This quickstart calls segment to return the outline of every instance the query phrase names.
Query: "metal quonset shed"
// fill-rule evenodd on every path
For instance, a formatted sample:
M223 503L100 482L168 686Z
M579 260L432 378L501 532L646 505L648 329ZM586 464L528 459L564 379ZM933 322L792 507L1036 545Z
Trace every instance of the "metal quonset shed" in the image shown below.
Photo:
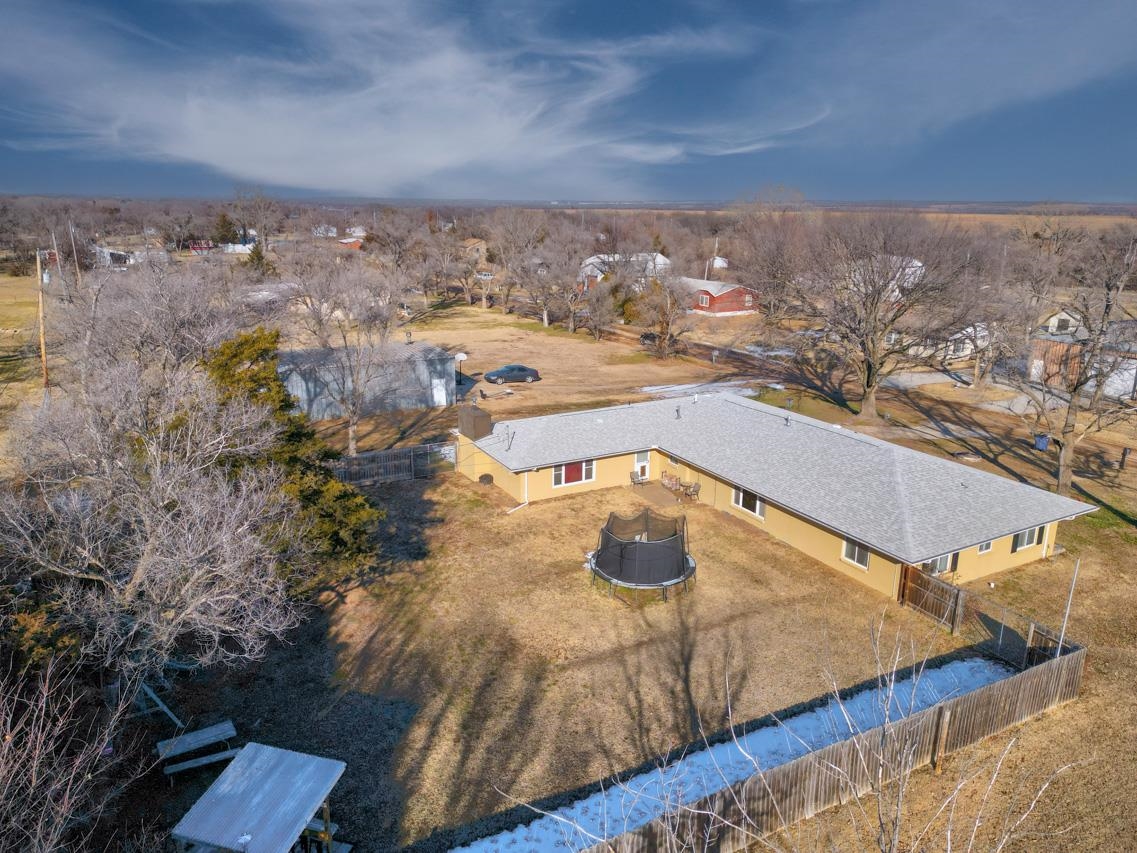
M364 414L407 409L439 407L454 405L456 398L454 355L441 348L422 341L406 344L389 344L381 350L372 370L356 372L366 375ZM279 359L279 372L288 390L297 400L299 409L314 420L343 417L345 413L337 401L351 385L350 371L344 369L340 352L312 349L282 352Z

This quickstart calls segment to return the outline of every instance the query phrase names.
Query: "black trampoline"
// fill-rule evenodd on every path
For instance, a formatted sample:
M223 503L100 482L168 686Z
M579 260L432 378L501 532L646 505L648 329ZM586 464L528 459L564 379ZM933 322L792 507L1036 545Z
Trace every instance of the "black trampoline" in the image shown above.
M624 517L612 512L601 530L596 550L589 554L587 566L593 573L593 581L597 576L615 586L642 589L661 589L665 598L669 587L682 583L685 587L695 576L695 560L687 553L686 517L671 518L645 509L634 516Z

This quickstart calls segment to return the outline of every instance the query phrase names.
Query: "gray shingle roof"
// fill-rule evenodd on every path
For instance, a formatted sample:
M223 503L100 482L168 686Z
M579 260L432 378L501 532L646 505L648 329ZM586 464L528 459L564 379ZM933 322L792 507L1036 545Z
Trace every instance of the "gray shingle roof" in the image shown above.
M431 361L452 359L452 354L438 346L425 342L415 341L409 344L398 342L388 343L382 347L382 361L388 364L419 361ZM327 350L315 348L309 349L281 351L278 356L279 362L283 368L298 367L317 367L333 362L335 354Z
M514 472L588 458L599 458L655 447L882 553L912 564L1034 527L1093 511L1093 506L995 475L731 394L713 394L679 400L671 399L497 423L476 445Z

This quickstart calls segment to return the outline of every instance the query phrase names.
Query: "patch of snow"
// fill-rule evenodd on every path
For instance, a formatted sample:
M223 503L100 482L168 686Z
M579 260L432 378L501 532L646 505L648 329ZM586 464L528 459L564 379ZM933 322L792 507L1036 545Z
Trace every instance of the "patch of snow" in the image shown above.
M884 688L867 689L839 703L834 698L821 706L724 743L684 756L666 767L635 776L622 785L611 787L543 816L528 824L477 841L459 850L498 853L521 850L580 850L644 825L681 804L693 803L753 775L760 769L765 771L884 723L886 707L892 722L1011 675L1013 671L999 663L981 658L954 661L895 684L890 697Z
M793 358L796 354L795 349L784 347L766 347L755 345L748 345L743 348L749 354L761 358Z
M729 380L720 382L704 383L696 383L654 386L646 386L639 388L640 392L660 398L668 398L693 395L697 393L713 393L722 391L741 392L745 393L750 391L750 382L746 380Z

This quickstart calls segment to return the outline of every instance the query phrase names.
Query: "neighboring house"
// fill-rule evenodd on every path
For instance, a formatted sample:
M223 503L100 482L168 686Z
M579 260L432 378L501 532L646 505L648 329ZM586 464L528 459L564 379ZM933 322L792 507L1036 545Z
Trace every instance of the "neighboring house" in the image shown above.
M231 243L221 244L222 251L227 254L240 254L247 255L252 253L254 242L243 244L237 244Z
M327 224L321 224L312 228L312 236L318 238L336 238L338 235L338 228L335 226Z
M487 417L460 417L457 470L475 481L486 476L520 503L626 484L632 471L653 479L666 472L688 483L700 483L699 501L748 521L830 567L886 595L897 596L903 565L913 565L962 583L1045 557L1053 553L1057 523L1096 510L1093 506L967 466L731 394L713 394L493 423ZM607 510L597 503L598 523Z
M365 227L356 225L350 227L345 230L345 233L348 237L357 238L361 240L366 238L368 232Z
M582 262L578 280L586 291L606 276L617 270L626 270L636 283L642 286L652 279L667 274L671 267L671 261L663 254L652 252L642 252L629 255L607 254L591 256Z
M1063 311L1053 315L1040 325L1039 330L1031 340L1027 375L1030 381L1062 390L1076 383L1083 367L1083 354L1088 333L1076 317ZM1126 320L1112 322L1108 329L1100 360L1091 372L1104 381L1106 396L1116 399L1137 399L1137 321ZM1091 391L1096 387L1096 382L1091 381L1084 390ZM1044 330L1064 328L1066 332L1048 332Z
M114 249L93 244L92 249L96 266L106 268L118 268L145 263L167 264L170 259L169 253L163 249L156 249L150 248L136 251L123 249Z
M893 301L899 301L904 294L920 283L925 274L925 265L917 259L882 254L863 259L846 266L840 281L840 285L858 294L867 291L880 291L880 296L886 296Z
M215 247L213 240L190 240L188 246L190 252L195 255L205 255L210 253Z
M969 359L990 346L990 335L985 324L979 323L964 328L941 339L927 338L921 341L911 338L907 353L910 357L943 363ZM906 337L901 333L893 330L886 335L885 341L888 346L892 346Z
M384 351L378 367L365 392L364 414L408 409L452 406L456 401L454 357L449 352L433 345L416 342L409 344L389 344ZM339 395L340 385L334 357L325 350L283 351L279 357L279 372L288 390L297 399L297 408L314 421L342 417L346 414L335 398Z
M338 239L338 243L342 248L357 250L362 250L363 246L363 239L349 237L349 238Z
M1062 310L1052 314L1041 323L1035 331L1039 334L1065 334L1079 336L1084 336L1085 333L1081 326L1080 321L1076 316L1068 312Z
M753 289L739 284L684 277L678 277L673 280L690 294L691 301L689 308L691 313L714 316L733 316L753 313L758 310L757 294Z
M712 262L711 264L713 269L729 269L729 262L727 258L717 255L712 258Z

